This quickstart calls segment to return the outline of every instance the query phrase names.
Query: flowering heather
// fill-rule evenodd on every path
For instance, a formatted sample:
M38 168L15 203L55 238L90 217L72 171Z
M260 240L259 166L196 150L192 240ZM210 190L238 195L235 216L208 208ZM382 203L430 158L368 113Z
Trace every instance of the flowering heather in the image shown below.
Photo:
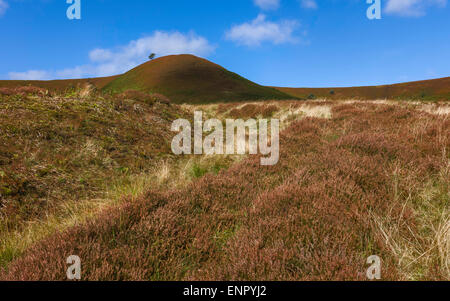
M346 104L326 104L321 105L331 107L330 119L307 117L292 123L280 135L280 160L276 166L260 166L258 156L251 156L216 175L207 174L185 188L163 191L151 190L136 200L131 199L119 207L107 209L96 218L51 236L28 249L25 254L8 265L0 275L1 280L66 280L67 256L75 254L82 259L82 279L87 280L366 280L366 259L376 253L382 260L382 280L450 280L449 179L450 120L446 116L427 113L408 106L362 103ZM229 105L217 109L223 112L235 109Z
M49 91L45 89L37 87L29 86L19 86L21 87L12 88L8 88L6 87L0 88L0 95L8 96L15 95L22 95L20 96L30 95L45 96L49 94Z
M105 198L108 190L117 183L129 181L131 177L147 172L153 168L158 158L170 152L170 144L166 142L171 138L170 126L172 121L182 116L183 112L176 106L170 106L157 102L151 104L139 99L104 98L98 95L82 97L76 95L52 96L43 93L42 88L20 87L8 96L0 95L0 266L15 256L16 250L12 251L5 245L11 234L42 222L55 213L59 216L70 217L74 212L67 207L81 205L85 199L95 203L100 198Z

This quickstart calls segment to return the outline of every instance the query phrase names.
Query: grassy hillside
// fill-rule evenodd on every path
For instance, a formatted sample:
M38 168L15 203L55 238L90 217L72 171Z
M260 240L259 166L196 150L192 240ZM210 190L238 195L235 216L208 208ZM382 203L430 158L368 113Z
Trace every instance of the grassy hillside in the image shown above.
M270 87L263 87L227 70L220 66L206 60L190 55L179 55L159 58L141 65L118 77L105 86L103 90L115 93L124 91L130 89L159 93L168 96L174 103L200 103L223 102L250 100L279 99L288 99L293 97Z
M389 85L339 88L303 88L269 87L262 86L250 81L211 62L191 55L179 55L162 57L143 64L121 75L99 78L64 80L42 81L15 81L0 80L0 87L14 88L28 85L44 88L50 91L63 92L72 91L89 83L93 85L98 89L112 93L119 93L130 89L166 95L175 103L207 103L297 98L304 99L322 98L339 100L348 99L374 100L379 99L423 100L430 101L450 100L450 77L438 79Z
M107 209L103 213L87 222L57 233L28 249L24 255L11 263L0 275L0 279L15 280L65 280L67 266L64 259L75 253L82 259L82 280L365 280L366 259L375 253L382 258L382 280L450 279L450 234L449 156L450 126L447 116L423 112L424 106L376 103L326 103L278 102L268 104L225 104L200 108L223 119L227 116L257 117L266 114L279 118L286 126L280 138L281 156L278 164L270 167L260 167L258 156L252 156L217 174L197 173L199 179L184 188L163 190L157 187L138 197L126 199L121 206Z
M304 99L311 98L344 99L359 99L366 100L387 99L418 100L433 101L450 100L450 77L437 79L389 85L357 87L339 88L291 88L277 87L278 90L293 96Z
M133 176L148 172L162 158L171 158L170 141L172 134L170 127L172 121L187 114L178 106L123 98L103 97L96 95L82 97L78 95L64 96L42 96L28 95L0 96L0 264L15 254L13 250L9 253L2 248L5 246L4 235L21 230L28 225L44 220L50 216L71 210L67 209L83 200L98 200L105 197L107 191L114 185L127 182Z
M110 77L91 78L85 79L57 80L43 81L37 81L33 80L29 81L25 80L0 80L0 87L11 88L21 87L26 86L31 86L43 88L48 90L52 92L64 92L70 90L74 90L84 86L88 83L94 85L98 90L102 89L106 85L118 76L112 76Z

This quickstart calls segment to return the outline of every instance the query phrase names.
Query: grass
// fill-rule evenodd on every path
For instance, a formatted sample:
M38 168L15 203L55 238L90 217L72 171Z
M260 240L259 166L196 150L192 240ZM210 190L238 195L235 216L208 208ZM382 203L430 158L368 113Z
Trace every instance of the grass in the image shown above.
M125 201L134 200L150 189L169 189L186 187L191 181L203 176L207 173L217 174L220 170L228 168L231 164L240 160L239 156L231 156L224 158L220 156L209 156L205 159L192 156L175 161L164 159L159 160L149 172L136 175L130 175L111 179L111 183L105 192L105 197L100 199L71 200L60 204L57 213L49 214L44 218L26 222L17 230L1 229L0 242L0 267L6 267L9 262L18 257L28 248L34 244L57 232L61 232L71 227L82 224L96 216L107 208L116 207Z
M332 100L342 100L353 99L366 100L387 99L405 101L403 100L430 102L446 101L450 100L450 77L438 79L397 84L376 86L333 88L285 88L281 87L277 89L290 95L303 99L325 98Z
M0 109L3 113L0 118L0 263L4 264L19 254L31 244L54 232L84 221L101 207L119 199L119 195L111 196L111 192L117 191L120 195L139 192L149 186L143 182L143 175L151 173L159 161L170 159L168 138L171 133L170 129L171 121L186 114L180 108L156 102L149 103L137 100L120 98L107 98L94 94L90 95L84 90L75 90L59 95L23 95L1 96ZM131 187L137 191L130 191Z
M409 228L407 233L402 231L402 226L408 222L403 214L398 215L390 214L372 217L375 224L386 243L398 259L399 268L404 279L409 280L426 280L431 268L440 271L438 277L444 280L450 279L450 244L449 240L450 236L450 203L449 186L450 182L449 165L444 163L443 168L435 179L431 179L423 185L418 187L411 187L410 192L407 197L402 200L403 204L392 204L412 209L417 219L418 227L415 232ZM404 181L408 179L408 175L399 177L397 169L394 175L397 179L394 185L402 185L397 181ZM401 197L396 195L395 201L400 202ZM396 186L394 193L398 194Z
M40 226L26 228L12 236L1 253L7 269L0 273L0 279L13 280L65 279L64 257L75 253L82 258L84 280L364 280L366 258L375 254L382 258L382 276L384 280L449 280L449 127L447 114L426 113L423 105L412 103L354 102L340 103L316 100L308 102L289 101L180 106L183 111L203 110L207 118L245 118L269 116L282 119L281 154L279 165L261 168L258 156L182 156L174 158L163 156L153 160L152 168L142 173L135 174L132 167L120 164L117 177L112 177L104 198L61 204L67 214L48 228L44 219ZM82 144L81 158L99 151L96 142ZM43 168L40 173L48 174L48 168ZM21 237L29 243L22 246Z
M141 90L146 92L161 93L167 96L175 103L188 103L192 104L197 103L214 103L226 101L240 101L272 99L289 99L293 97L273 88L261 86L225 69L220 66L206 60L190 55L180 55L176 56L169 56L156 59L139 66L118 77L106 85L103 90L113 93L119 93L129 89Z
M168 143L154 138L153 133L169 138L170 120L181 117L186 112L180 108L164 105L153 102L149 104L146 100L118 99L107 99L93 95L85 98L78 96L83 91L75 90L60 96L45 97L29 96L15 96L2 98L1 106L9 110L10 116L4 115L2 120L3 136L3 156L11 152L13 160L7 161L9 165L3 165L0 173L2 192L2 218L0 224L0 266L5 266L35 243L57 232L84 223L106 208L119 205L125 197L134 199L152 187L171 188L185 186L194 178L203 177L203 173L192 175L191 171L200 168L208 172L217 173L239 159L230 157L225 158L211 156L207 158L185 157L175 161L167 148L160 148ZM41 199L45 206L34 207L33 202L34 195L25 191L17 196L11 191L19 191L18 183L9 181L11 174L41 187L48 187L52 193ZM139 132L129 131L129 126L135 123L142 123L142 118L151 117L151 123L141 125L154 140L145 140L145 146L150 152L150 157L144 153L129 152L135 148L143 151L139 140L146 137ZM77 141L86 141L82 143L65 143L66 151L61 153L62 144L57 143L61 136L53 136L49 139L39 133L40 124L45 124L46 132L59 132L65 129ZM25 143L39 145L41 155L29 150L28 157L14 156ZM123 141L120 164L116 163L111 153L118 148L116 138ZM84 123L82 127L65 126L74 119L83 119L94 120L94 123ZM112 136L93 134L114 129L118 126L122 127L119 135ZM29 123L24 125L20 118L14 115L18 113L27 115ZM72 168L63 170L58 165L68 165L64 162L74 162ZM96 193L85 193L85 189L80 189L80 185L89 187ZM27 178L33 175L26 170L35 170L37 174L36 178ZM94 177L98 184L94 187L91 181ZM59 115L57 122L49 116ZM29 134L24 135L24 126ZM16 167L21 173L15 172Z
M58 80L45 81L29 80L0 80L0 88L11 88L27 86L31 86L38 87L57 92L58 93L63 93L80 89L88 84L94 85L97 89L101 89L107 84L116 78L116 76L109 77L94 78L82 79Z
M387 99L399 101L407 100L434 103L450 100L450 77L437 79L389 85L339 88L300 88L268 87L259 85L250 81L211 62L189 55L161 57L137 67L124 74L108 77L99 78L64 80L42 81L0 81L0 94L2 94L2 88L12 88L30 85L61 93L73 91L88 85L93 85L99 90L114 94L123 92L131 89L154 93L161 93L169 97L176 103L212 103L244 101L256 101L276 99L317 99L346 100L350 99L365 100Z

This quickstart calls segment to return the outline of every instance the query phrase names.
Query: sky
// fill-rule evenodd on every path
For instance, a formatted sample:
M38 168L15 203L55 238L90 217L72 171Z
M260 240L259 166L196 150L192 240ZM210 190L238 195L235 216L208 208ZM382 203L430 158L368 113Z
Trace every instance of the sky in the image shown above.
M207 59L260 84L291 87L330 87L378 85L450 76L450 4L445 0L163 0L0 0L0 79L35 79L40 80L105 76L123 73L148 60L149 53L155 53L158 57L173 54L190 53ZM381 1L381 19L369 19L366 13L370 5L367 1ZM69 19L67 13L71 1L81 1L81 19Z

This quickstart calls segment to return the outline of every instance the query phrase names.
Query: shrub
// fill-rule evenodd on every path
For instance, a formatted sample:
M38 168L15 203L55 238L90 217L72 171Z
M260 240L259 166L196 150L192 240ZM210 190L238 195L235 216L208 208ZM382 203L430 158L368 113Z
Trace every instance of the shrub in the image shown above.
M157 93L150 94L153 101L168 105L172 104L171 103L170 99L164 95Z
M15 94L14 90L10 88L0 88L0 95L9 96Z
M201 165L195 164L192 167L191 171L191 175L195 178L200 178L204 176L207 172L207 169L200 166Z
M227 114L231 117L236 118L240 118L241 116L241 114L240 116L241 112L238 108L234 108Z
M17 94L34 95L43 96L48 95L48 90L42 88L30 86L22 86L24 87L19 87L15 89L15 91Z
M241 108L233 108L229 113L230 116L234 118L255 118L261 115L261 116L265 118L270 117L274 114L273 113L277 112L280 109L275 105L262 105L249 104L245 105Z
M126 91L122 93L117 95L116 98L118 98L122 100L134 100L144 102L149 104L153 104L154 102L154 100L152 96L151 95L141 91L133 90L126 90Z
M366 104L335 105L331 120L307 117L291 124L280 134L281 156L278 165L261 168L258 156L251 156L221 172L219 176L204 174L208 168L198 165L191 166L192 175L199 178L184 188L161 191L153 190L137 198L129 198L119 207L109 209L90 221L57 233L34 245L0 274L0 280L64 280L67 267L63 259L70 254L78 254L83 261L83 280L245 280L249 281L270 280L302 281L315 280L365 280L366 258L375 253L383 259L383 280L444 280L450 278L448 271L448 162L445 151L449 148L449 120L402 107ZM437 212L425 211L427 205ZM221 165L214 165L213 170L218 170ZM329 140L323 137L338 137Z
M222 114L233 108L236 105L232 103L227 103L225 104L221 103L223 104L219 104L217 109L217 113Z
M29 86L21 86L23 87L9 88L0 88L0 95L4 95L8 96L13 95L31 95L44 96L49 95L49 91L45 89L37 87Z
M262 115L264 118L268 118L274 116L272 115L280 109L275 105L267 105L269 106L265 106L262 111Z

